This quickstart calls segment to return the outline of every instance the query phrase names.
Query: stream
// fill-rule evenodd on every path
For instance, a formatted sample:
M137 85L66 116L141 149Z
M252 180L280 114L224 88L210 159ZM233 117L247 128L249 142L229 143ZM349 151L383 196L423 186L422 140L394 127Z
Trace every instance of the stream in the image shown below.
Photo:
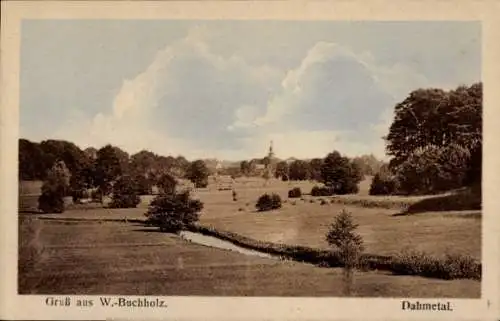
M180 236L181 238L190 242L206 246L232 251L247 255L253 256L257 256L265 258L271 258L276 259L276 257L269 254L253 250L246 249L236 245L230 242L218 239L218 238L201 234L188 231L181 231Z

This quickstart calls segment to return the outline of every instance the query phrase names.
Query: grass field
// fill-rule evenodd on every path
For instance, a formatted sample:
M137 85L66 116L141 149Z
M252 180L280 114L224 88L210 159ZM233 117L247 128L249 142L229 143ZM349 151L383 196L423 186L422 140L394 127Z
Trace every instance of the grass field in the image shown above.
M208 295L231 296L342 296L343 283L341 269L321 268L306 264L255 257L188 243L176 237L137 225L118 223L83 223L65 224L49 221L41 221L38 243L44 248L40 261L33 271L20 275L22 287L19 293L46 294L110 294L133 295ZM357 272L354 288L355 296L412 297L479 297L481 283L471 280L461 280L447 281L406 276L393 276L389 274L370 272Z
M257 295L342 296L342 273L340 269L319 268L308 264L279 261L245 255L188 243L176 237L152 231L135 224L83 222L67 224L41 220L40 243L45 249L42 262L28 275L24 274L22 292L49 293L128 294ZM327 248L324 236L335 215L344 208L351 211L366 244L366 252L374 254L395 254L406 248L421 250L436 256L448 253L467 254L481 260L481 227L480 212L463 211L449 212L426 212L410 215L397 215L402 212L397 203L412 204L426 197L375 197L367 195L368 182L363 182L359 195L345 196L347 204L354 199L375 199L379 202L389 202L393 208L369 207L345 205L339 202L321 205L319 200L327 197L314 198L306 194L302 199L286 199L289 188L298 186L308 193L314 184L310 182L291 183L274 181L266 186L258 179L236 181L235 187L239 199L234 203L231 191L218 191L214 185L197 191L196 195L205 203L200 223L263 241ZM355 292L360 296L447 297L479 297L480 282L469 280L446 281L410 276L399 276L378 272L359 272L356 276ZM70 206L63 214L22 214L34 217L97 219L143 218L152 196L143 196L141 204L135 209L108 209L96 204ZM255 210L256 199L264 192L277 192L286 202L280 210L260 213ZM36 198L29 196L19 198L24 207L30 207Z

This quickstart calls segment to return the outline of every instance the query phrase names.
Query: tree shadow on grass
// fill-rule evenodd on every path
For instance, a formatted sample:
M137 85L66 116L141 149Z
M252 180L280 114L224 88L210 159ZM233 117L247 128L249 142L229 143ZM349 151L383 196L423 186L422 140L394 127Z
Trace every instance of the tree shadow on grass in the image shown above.
M41 214L46 214L38 210L33 210L19 209L18 212L20 214L34 214L32 215Z
M406 210L402 212L391 215L393 216L402 216L416 214L426 212L460 211L473 210L481 210L481 189L476 187L474 188L467 188L450 194L424 199L408 206Z
M134 229L131 231L136 232L140 232L157 233L167 233L159 230L161 229L158 228L149 227L151 228L149 228L146 226L143 228Z

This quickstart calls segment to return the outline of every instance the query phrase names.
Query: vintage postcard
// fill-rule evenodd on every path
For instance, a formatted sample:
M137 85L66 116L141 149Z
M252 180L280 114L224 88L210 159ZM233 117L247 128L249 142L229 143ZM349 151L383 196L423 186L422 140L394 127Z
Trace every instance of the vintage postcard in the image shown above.
M8 319L324 320L444 320L499 320L498 243L499 125L499 3L485 1L443 2L439 1L267 2L130 2L106 1L58 2L2 2L1 55L1 240L2 270L0 317Z

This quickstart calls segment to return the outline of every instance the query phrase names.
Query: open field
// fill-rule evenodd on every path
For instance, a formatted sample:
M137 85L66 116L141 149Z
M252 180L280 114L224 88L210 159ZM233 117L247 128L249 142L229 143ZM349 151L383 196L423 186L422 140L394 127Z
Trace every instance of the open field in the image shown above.
M342 296L343 283L341 269L321 268L312 265L250 256L188 243L175 236L157 232L139 225L118 223L63 223L52 221L39 221L40 229L38 242L43 248L40 261L31 272L19 276L23 279L20 293L47 294L97 294L152 295L285 296ZM394 276L390 274L374 272L356 272L354 291L357 296L414 297L480 297L480 282L469 280L458 280L448 281L406 276Z
M247 207L244 202L232 202L230 194L215 196L204 195L200 192L200 197L205 204L206 209L200 220L203 225L211 225L217 228L234 232L252 238L277 243L295 244L323 248L328 246L325 240L326 233L335 216L344 208L351 212L355 221L359 226L358 232L362 235L365 242L367 252L375 254L389 255L397 253L408 247L417 250L421 250L433 255L442 255L447 252L452 253L468 254L479 259L481 255L481 220L466 215L474 212L426 212L413 215L397 216L400 211L395 209L369 208L331 204L321 205L317 200L312 204L306 196L305 200L288 201L280 210L269 212L256 212L253 207L254 201ZM290 203L296 201L296 206Z
M342 296L342 273L340 269L319 268L308 264L278 261L273 259L260 258L189 243L174 236L155 232L136 223L92 222L65 223L43 220L40 241L46 249L45 259L33 274L27 276L23 292L48 293L203 295L289 295ZM194 194L204 202L200 223L262 241L307 246L326 249L325 234L335 215L344 208L351 211L363 237L367 254L393 255L407 248L424 251L437 257L446 253L470 255L481 260L481 226L480 211L426 212L409 215L400 215L399 203L412 204L426 197L375 197L362 190L359 195L337 196L335 204L330 202L331 197L312 197L306 194L300 199L288 199L287 193L290 188L298 186L307 194L315 184L311 182L272 182L266 186L258 179L248 179L235 182L238 199L235 203L230 190L219 192L214 184ZM481 282L469 280L448 281L409 276L397 276L384 272L359 272L356 276L356 293L361 296L421 296L478 297ZM143 219L152 196L142 196L142 201L136 209L105 209L99 204L70 205L63 214L20 214L33 217L60 219ZM280 194L285 202L280 210L260 213L255 210L255 202L263 192ZM357 199L373 199L390 204L389 208L345 205L340 202L343 198L347 203ZM36 207L36 197L29 195L20 197L20 203L27 207ZM328 202L321 206L320 199Z
M365 242L367 253L386 255L393 255L407 248L424 251L432 255L440 256L446 253L471 255L480 261L481 253L481 220L476 217L479 211L427 212L410 215L399 215L401 209L371 208L330 202L331 197L313 197L306 195L301 199L289 199L280 210L269 212L256 212L255 203L258 197L265 192L280 194L283 200L287 200L287 191L294 186L298 186L307 192L315 184L308 182L291 183L283 182L275 182L264 187L261 180L248 180L234 186L238 194L238 200L233 202L231 191L217 191L212 185L207 189L201 189L194 194L204 202L204 210L199 223L220 229L234 232L252 238L270 242L303 245L327 249L325 235L335 215L345 208L351 211ZM87 218L143 219L152 196L143 196L141 204L135 209L113 209L103 208L98 204L76 205L58 217ZM356 198L372 199L377 198L382 201L413 203L426 197L386 197L347 195L335 197L349 200ZM325 205L320 205L320 199L327 201Z

